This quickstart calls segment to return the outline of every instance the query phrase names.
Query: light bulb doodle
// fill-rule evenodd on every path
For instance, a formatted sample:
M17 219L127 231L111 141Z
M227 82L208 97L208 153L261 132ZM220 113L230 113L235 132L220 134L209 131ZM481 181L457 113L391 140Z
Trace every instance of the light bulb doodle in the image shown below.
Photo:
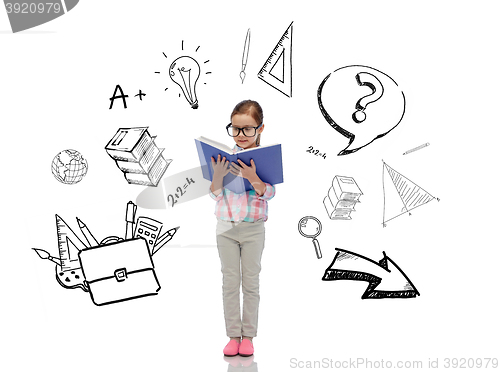
M169 70L170 77L181 89L186 99L193 109L198 109L198 100L196 94L196 84L200 75L200 67L197 61L191 57L187 56L182 56L173 61Z
M198 63L197 59L185 54L179 57L178 57L170 64L169 71L170 79L179 86L185 98L193 109L197 109L199 106L197 95L197 86L200 86L198 81L203 71L202 65ZM182 51L184 51L184 41L182 41ZM198 46L195 51L196 53L201 48ZM207 60L202 64L207 64L211 60ZM211 72L210 71L203 73L207 75L212 73ZM163 53L164 57L168 59L167 55ZM160 74L159 70L154 73ZM179 93L179 97L181 97L181 93ZM168 87L164 89L167 91Z

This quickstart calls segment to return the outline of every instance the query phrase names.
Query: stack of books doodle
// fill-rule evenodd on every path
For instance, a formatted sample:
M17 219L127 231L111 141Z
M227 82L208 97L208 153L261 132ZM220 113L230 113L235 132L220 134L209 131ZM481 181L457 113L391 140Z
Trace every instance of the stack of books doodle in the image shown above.
M351 219L350 215L354 208L360 197L363 194L352 177L336 176L332 180L332 185L329 189L327 195L324 199L324 204L330 219L338 219L349 220Z
M164 149L159 149L155 143L155 137L150 135L146 127L138 127L136 128L120 128L109 142L105 148L107 152L115 161L119 169L123 172L125 177L129 184L135 184L149 186L157 186L161 178L172 160L164 158L162 153Z

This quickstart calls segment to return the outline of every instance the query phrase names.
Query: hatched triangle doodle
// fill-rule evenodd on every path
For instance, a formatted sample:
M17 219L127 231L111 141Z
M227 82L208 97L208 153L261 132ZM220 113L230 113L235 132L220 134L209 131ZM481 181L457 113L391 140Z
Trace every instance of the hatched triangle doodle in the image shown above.
M293 21L288 27L278 42L257 75L259 78L290 98L292 95L292 41Z
M408 212L411 215L410 211L427 203L435 199L439 200L440 199L433 196L428 192L402 174L390 167L387 163L383 162L383 185L384 197L383 220L383 225L385 228L387 222ZM389 181L385 182L387 178Z

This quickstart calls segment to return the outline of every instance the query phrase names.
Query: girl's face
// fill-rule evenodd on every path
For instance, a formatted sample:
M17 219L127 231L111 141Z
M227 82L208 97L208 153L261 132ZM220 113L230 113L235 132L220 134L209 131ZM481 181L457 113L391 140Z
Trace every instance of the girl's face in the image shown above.
M256 132L256 134L252 137L248 137L244 135L241 129L237 137L233 137L237 145L243 149L247 149L252 148L257 146L256 143L257 135L263 132L264 126L263 124ZM258 127L259 124L253 119L253 117L247 114L236 114L232 116L231 122L233 127L237 128L254 127Z

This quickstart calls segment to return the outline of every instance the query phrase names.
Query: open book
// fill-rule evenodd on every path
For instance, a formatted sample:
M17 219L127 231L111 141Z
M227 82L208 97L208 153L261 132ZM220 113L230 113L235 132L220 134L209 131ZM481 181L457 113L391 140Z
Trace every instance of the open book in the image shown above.
M232 148L218 142L209 139L205 137L200 137L195 140L204 178L212 182L213 170L211 163L212 156L216 161L219 154L221 155L221 159L225 156L229 161L238 164L238 159L241 159L246 165L251 166L250 160L253 159L256 166L256 173L262 181L273 185L283 182L283 171L281 145L277 144L262 146L240 151L234 154ZM241 193L253 189L249 181L241 177L229 173L224 177L223 186L236 193Z

